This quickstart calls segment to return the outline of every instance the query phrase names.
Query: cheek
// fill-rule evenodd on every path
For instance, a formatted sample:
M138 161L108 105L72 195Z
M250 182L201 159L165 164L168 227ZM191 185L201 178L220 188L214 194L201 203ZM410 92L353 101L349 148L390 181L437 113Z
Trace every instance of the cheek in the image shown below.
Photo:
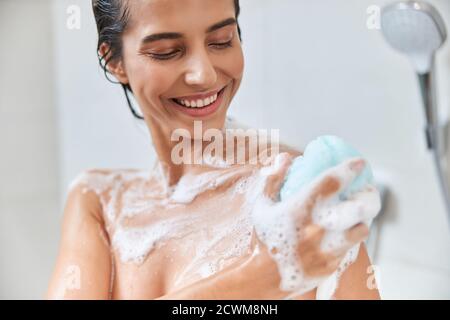
M229 76L232 78L239 80L241 79L243 74L244 68L244 58L242 50L243 49L239 46L238 48L234 49L232 54L226 56L223 61L223 69L227 74Z
M176 80L176 71L174 67L170 66L157 65L153 65L147 68L145 72L142 72L142 85L144 92L148 99L156 99L159 101L161 96L168 91Z
M230 102L237 92L240 86L243 76L244 69L245 65L243 53L241 47L234 49L234 53L226 56L221 63L222 71L229 79L235 81L232 90L230 98L229 96Z
M174 76L176 73L170 65L161 66L151 62L152 61L145 61L145 57L139 59L139 63L135 63L128 69L128 73L131 87L132 87L137 97L145 106L149 103L154 104L158 103L162 94L168 91L175 80Z

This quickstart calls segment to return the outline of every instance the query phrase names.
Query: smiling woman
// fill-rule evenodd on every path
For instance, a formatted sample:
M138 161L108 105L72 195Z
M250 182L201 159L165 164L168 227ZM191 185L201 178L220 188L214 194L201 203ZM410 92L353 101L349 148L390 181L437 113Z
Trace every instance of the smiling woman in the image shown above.
M99 61L106 74L108 71L108 63L122 58L122 35L128 26L130 17L129 7L121 0L93 0L93 8L96 19L99 37L98 42ZM240 12L239 0L234 0L234 18L229 18L213 25L208 28L207 32L211 33L228 25L236 25L239 38L242 42L241 31L237 20ZM166 32L146 36L142 40L143 45L165 39L182 39L184 35L182 33ZM120 83L123 88L129 108L134 116L139 119L144 119L136 111L132 105L128 94L133 92L128 83ZM174 57L177 52L172 51L167 53L148 53L149 57L156 60L167 60ZM232 46L232 38L231 40L221 43L210 44L218 49L224 49ZM109 45L107 49L101 53L101 47L106 44ZM193 104L187 105L192 106Z
M196 164L173 161L172 152L177 143L171 139L173 131L186 132L194 146L190 152L195 153L198 145L200 153L206 153L207 145L204 133L211 129L221 132L226 128L227 111L241 83L245 68L238 22L239 0L95 0L93 6L99 32L98 53L104 70L116 78L123 87L133 114L138 117L138 111L131 106L128 94L134 95L145 123L150 131L157 158L151 171L125 170L90 170L82 173L72 184L65 208L60 251L48 293L48 298L179 299L276 299L292 297L292 293L280 289L280 273L265 244L256 235L252 218L254 210L268 210L276 215L281 207L275 203L291 160L301 153L285 146L258 149L258 153L271 155L265 163L230 163L215 154L209 161ZM347 249L360 242L367 236L367 227L361 225L353 226L346 231L345 247L339 247L340 252L324 253L319 246L326 232L309 218L322 201L338 195L340 189L364 167L364 161L354 159L322 177L307 193L291 195L292 203L283 206L283 213L305 232L298 240L299 263L306 276L325 277L335 271ZM365 272L370 263L363 244L355 262L342 276L335 298L378 298L378 292L366 287ZM295 299L315 298L315 287L307 292L296 292ZM201 135L194 131L197 120L201 122ZM72 282L74 266L78 277ZM233 144L233 150L247 146Z
M155 140L165 144L170 132L176 129L183 128L190 131L192 136L192 117L199 116L205 121L204 128L223 128L228 108L241 83L244 65L239 26L237 21L240 9L238 0L210 1L143 1L96 0L93 6L99 33L98 49L100 61L107 72L113 75L123 87L131 110L137 117L138 113L131 105L128 93L133 93L139 105L140 111ZM185 105L176 103L174 99L186 101ZM217 93L217 100L211 103Z

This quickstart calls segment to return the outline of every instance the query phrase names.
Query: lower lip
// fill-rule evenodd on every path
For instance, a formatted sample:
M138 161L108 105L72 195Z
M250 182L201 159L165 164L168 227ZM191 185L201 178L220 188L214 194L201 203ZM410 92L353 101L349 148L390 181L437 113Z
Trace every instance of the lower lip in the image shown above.
M215 102L205 107L198 108L184 107L178 104L172 100L170 100L171 105L172 105L178 110L190 116L195 117L204 117L214 113L220 107L226 87L220 92Z

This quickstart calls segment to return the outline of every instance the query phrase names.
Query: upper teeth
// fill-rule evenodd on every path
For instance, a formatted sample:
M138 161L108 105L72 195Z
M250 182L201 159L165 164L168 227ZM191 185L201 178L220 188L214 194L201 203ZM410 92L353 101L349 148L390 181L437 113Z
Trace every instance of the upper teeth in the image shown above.
M191 100L179 99L175 99L177 102L185 106L190 107L196 107L198 108L210 105L211 104L217 100L218 95L216 92L216 94L205 99Z

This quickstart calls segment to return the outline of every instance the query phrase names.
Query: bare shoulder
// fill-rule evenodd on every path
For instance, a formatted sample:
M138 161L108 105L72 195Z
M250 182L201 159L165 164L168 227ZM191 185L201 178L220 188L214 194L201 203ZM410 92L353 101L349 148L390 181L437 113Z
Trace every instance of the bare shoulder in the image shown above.
M101 201L99 196L93 187L100 171L96 170L85 170L77 175L75 179L71 183L66 194L63 224L63 237L70 236L74 232L78 232L80 228L89 221L96 222L102 226L104 225L103 220Z
M135 169L86 169L79 173L72 181L69 185L66 202L66 209L70 209L71 206L78 206L81 210L65 210L69 212L82 212L93 216L96 220L101 221L103 220L103 210L102 205L104 205L113 190L119 188L127 180L138 175L142 175L142 171Z
M111 187L111 185L130 174L134 174L141 171L135 169L86 169L78 174L73 180L69 186L69 190L71 190L81 186L91 188L98 190L101 190L105 188Z
M82 191L85 193L89 191L93 191L98 194L100 194L116 186L122 182L129 181L144 176L149 173L145 171L137 169L88 169L79 173L73 180L69 186L69 191L76 190Z

